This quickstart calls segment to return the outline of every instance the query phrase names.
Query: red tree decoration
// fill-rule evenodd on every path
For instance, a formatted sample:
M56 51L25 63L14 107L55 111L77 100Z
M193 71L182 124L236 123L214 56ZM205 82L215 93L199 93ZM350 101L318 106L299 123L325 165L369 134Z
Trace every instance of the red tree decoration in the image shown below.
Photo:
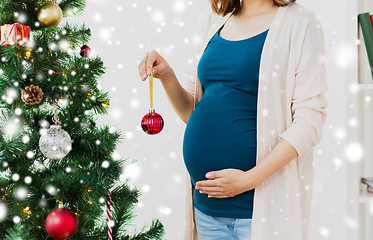
M153 108L153 76L152 65L151 67L151 74L149 79L150 87L150 108L149 113L145 115L142 119L141 124L142 128L147 134L152 135L158 134L163 128L164 124L163 118L157 112L156 114Z
M156 114L154 109L151 109L150 112L143 117L141 123L143 131L151 135L157 134L163 129L164 123L163 118L157 112Z
M78 221L77 217L73 211L62 207L61 208L61 204L60 207L55 209L51 212L48 215L45 223L46 229L50 237L60 240L61 239L66 239L70 238L76 233L78 226Z

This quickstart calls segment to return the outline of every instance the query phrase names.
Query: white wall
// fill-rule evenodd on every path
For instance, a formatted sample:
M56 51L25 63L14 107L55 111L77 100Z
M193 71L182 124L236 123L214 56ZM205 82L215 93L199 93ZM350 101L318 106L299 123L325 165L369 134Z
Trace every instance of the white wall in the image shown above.
M313 207L311 217L309 240L334 239L343 240L347 239L347 235L346 200L346 172L344 154L345 140L346 132L345 128L346 122L345 98L347 76L346 71L346 66L356 63L356 59L353 59L351 47L354 43L352 29L348 28L355 26L354 21L354 10L356 3L355 1L322 1L315 0L311 1L298 1L319 15L324 32L325 44L325 49L327 60L327 77L329 88L327 95L329 106L328 118L325 125L323 133L323 138L319 145L315 147L315 163Z
M136 186L144 192L139 199L142 204L136 207L137 216L133 222L139 230L143 224L149 224L152 218L158 218L164 223L166 231L166 240L182 239L184 231L184 177L185 170L182 154L182 143L185 124L178 118L158 80L154 83L154 108L165 118L165 129L157 136L147 136L140 128L140 119L149 111L149 90L148 82L141 82L137 70L137 64L144 56L146 51L158 50L174 69L179 78L194 58L192 52L199 33L198 24L203 21L211 10L208 1L188 1L184 0L156 1L146 0L140 1L88 0L85 14L75 20L85 22L92 29L93 35L92 40L89 44L103 59L109 70L101 82L104 89L110 91L111 103L109 116L100 117L100 123L113 125L121 130L125 139L118 147L118 151L122 157L128 157L137 161L137 175L135 170L129 171ZM346 227L345 223L346 211L345 201L346 197L345 185L346 179L343 151L344 147L345 121L345 101L346 65L353 64L355 60L349 57L349 48L353 42L351 27L355 26L353 20L356 1L338 0L324 1L320 0L298 1L319 15L324 32L327 61L327 76L330 89L327 95L330 105L328 118L324 130L322 142L315 148L315 174L313 207L310 228L310 240L332 239L346 240Z

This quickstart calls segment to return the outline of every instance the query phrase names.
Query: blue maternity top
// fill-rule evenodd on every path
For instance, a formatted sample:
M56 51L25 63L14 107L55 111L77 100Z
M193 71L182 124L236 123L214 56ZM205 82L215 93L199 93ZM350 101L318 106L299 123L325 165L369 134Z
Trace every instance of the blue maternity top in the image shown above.
M230 168L239 169L246 171L256 166L256 125L259 70L262 49L269 29L250 38L236 41L227 40L219 36L221 27L210 40L198 64L197 73L204 92L202 99L198 102L187 123L183 141L183 155L185 164L191 178L191 182L194 187L197 181L206 180L205 174L210 171L215 171ZM196 188L193 194L194 206L203 213L218 217L241 218L252 218L254 189L229 198L208 198L207 194L201 193Z

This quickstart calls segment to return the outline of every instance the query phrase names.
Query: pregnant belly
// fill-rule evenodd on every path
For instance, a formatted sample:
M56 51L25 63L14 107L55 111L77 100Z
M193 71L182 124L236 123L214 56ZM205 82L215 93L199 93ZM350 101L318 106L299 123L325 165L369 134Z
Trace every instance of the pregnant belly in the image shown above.
M210 109L206 108L203 101L199 102L189 118L185 131L183 142L183 155L185 165L190 175L193 185L198 181L206 179L205 174L210 171L214 171L229 168L239 169L246 171L255 166L256 162L256 117L251 117L246 113L245 117L238 117L243 115L236 109L228 108L224 110L214 107Z

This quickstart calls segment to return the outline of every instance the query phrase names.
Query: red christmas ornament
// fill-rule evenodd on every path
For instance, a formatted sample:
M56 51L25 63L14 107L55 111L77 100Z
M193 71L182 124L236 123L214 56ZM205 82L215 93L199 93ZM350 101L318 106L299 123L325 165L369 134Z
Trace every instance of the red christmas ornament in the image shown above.
M91 50L91 48L85 44L81 47L80 54L81 56L86 58L89 57Z
M157 112L156 114L154 109L151 109L148 114L147 114L142 118L141 125L143 130L150 135L154 135L159 133L163 129L164 123L164 121L162 117Z
M151 67L151 73L149 81L150 85L150 109L148 114L147 114L142 118L141 125L144 132L150 135L154 135L159 133L163 128L164 124L163 118L157 112L156 114L153 108L153 76L152 65Z
M45 224L47 232L48 232L49 236L55 239L66 239L70 238L76 233L78 226L78 221L77 217L73 211L62 207L59 207L48 214Z

